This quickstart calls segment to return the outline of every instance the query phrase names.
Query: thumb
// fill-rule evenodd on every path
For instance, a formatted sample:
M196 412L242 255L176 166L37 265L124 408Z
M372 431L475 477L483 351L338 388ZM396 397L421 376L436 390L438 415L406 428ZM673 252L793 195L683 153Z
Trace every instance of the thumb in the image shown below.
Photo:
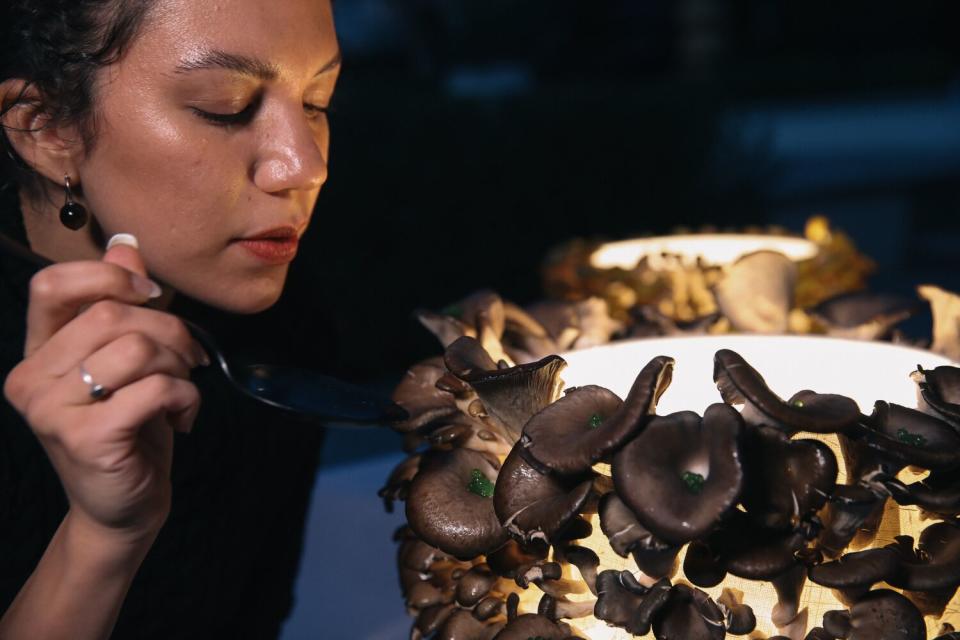
M121 233L111 237L107 245L107 249L103 257L104 262L115 264L144 277L148 276L145 264L139 251L139 245L136 237L130 234Z

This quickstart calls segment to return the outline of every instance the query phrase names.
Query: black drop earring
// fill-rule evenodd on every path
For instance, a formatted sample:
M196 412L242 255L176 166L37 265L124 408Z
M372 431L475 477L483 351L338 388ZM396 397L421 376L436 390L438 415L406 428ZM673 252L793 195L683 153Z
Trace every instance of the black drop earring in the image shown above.
M65 190L65 202L60 211L60 221L66 227L72 230L79 230L87 223L88 215L85 207L73 200L69 176L64 176Z

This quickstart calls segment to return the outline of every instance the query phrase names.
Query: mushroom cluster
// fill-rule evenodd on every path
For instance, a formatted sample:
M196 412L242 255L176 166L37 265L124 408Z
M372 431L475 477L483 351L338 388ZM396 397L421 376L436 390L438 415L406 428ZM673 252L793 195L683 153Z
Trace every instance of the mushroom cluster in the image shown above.
M389 508L402 499L408 523L398 533L400 579L407 607L415 617L412 639L455 640L589 638L597 629L620 628L623 635L671 640L721 640L729 635L785 639L920 640L928 637L926 617L939 622L960 583L960 367L915 371L920 410L880 401L867 416L851 398L801 389L785 400L769 388L761 374L734 351L718 350L713 365L719 400L700 415L690 411L658 415L657 404L670 385L675 360L663 355L644 364L624 399L599 385L562 390L563 358L551 354L568 325L549 328L533 315L484 292L468 299L449 314L420 315L445 344L444 356L415 365L393 395L411 416L398 425L411 455L397 467L380 493ZM878 542L877 531L898 505L913 505L930 522L916 540L900 535L891 545ZM815 588L834 595L836 607L813 620L803 594ZM745 585L771 589L773 607L744 596ZM960 636L946 623L934 637L943 640Z

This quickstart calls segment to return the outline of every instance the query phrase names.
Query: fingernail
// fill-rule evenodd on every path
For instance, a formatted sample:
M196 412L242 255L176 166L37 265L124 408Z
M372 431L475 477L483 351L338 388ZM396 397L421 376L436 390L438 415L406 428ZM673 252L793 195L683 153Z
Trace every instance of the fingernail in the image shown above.
M162 288L154 281L137 274L131 274L131 280L134 290L139 293L146 296L150 299L154 299L159 298L162 294Z
M117 245L124 245L132 247L135 249L139 249L139 244L137 239L134 235L126 233L118 233L110 238L106 246L106 251Z

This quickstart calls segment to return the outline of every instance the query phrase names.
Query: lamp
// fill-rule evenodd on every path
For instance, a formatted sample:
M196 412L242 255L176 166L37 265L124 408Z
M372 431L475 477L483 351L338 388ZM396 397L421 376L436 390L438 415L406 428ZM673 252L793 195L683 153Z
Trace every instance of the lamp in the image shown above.
M960 566L960 542L944 538L960 508L956 470L960 465L960 371L941 355L898 345L807 336L707 336L624 341L551 357L548 331L488 292L468 299L445 324L430 316L429 324L445 345L445 354L412 367L393 396L412 416L398 426L412 455L393 474L381 494L388 501L404 499L409 526L398 534L400 577L408 607L417 616L412 637L508 639L724 638L727 632L758 638L932 638L960 624L952 565ZM885 629L867 631L867 619L896 620ZM847 568L861 565L870 567L854 577ZM926 414L912 409L920 396Z
M875 268L872 261L860 254L846 235L832 228L824 216L814 216L807 222L804 236L796 236L778 228L748 230L736 233L700 232L602 242L576 239L552 250L543 264L544 291L553 299L576 300L597 297L606 301L614 318L628 322L639 317L641 325L653 312L672 323L693 323L702 328L709 324L712 333L764 330L764 324L737 325L736 319L710 317L720 311L720 316L727 315L718 287L726 280L742 278L742 274L729 275L732 267L757 252L771 252L784 256L783 263L774 267L785 274L787 311L807 309L842 294L864 289L867 275ZM798 313L792 323L784 327L795 333L826 333L828 329ZM770 270L766 264L759 269Z

